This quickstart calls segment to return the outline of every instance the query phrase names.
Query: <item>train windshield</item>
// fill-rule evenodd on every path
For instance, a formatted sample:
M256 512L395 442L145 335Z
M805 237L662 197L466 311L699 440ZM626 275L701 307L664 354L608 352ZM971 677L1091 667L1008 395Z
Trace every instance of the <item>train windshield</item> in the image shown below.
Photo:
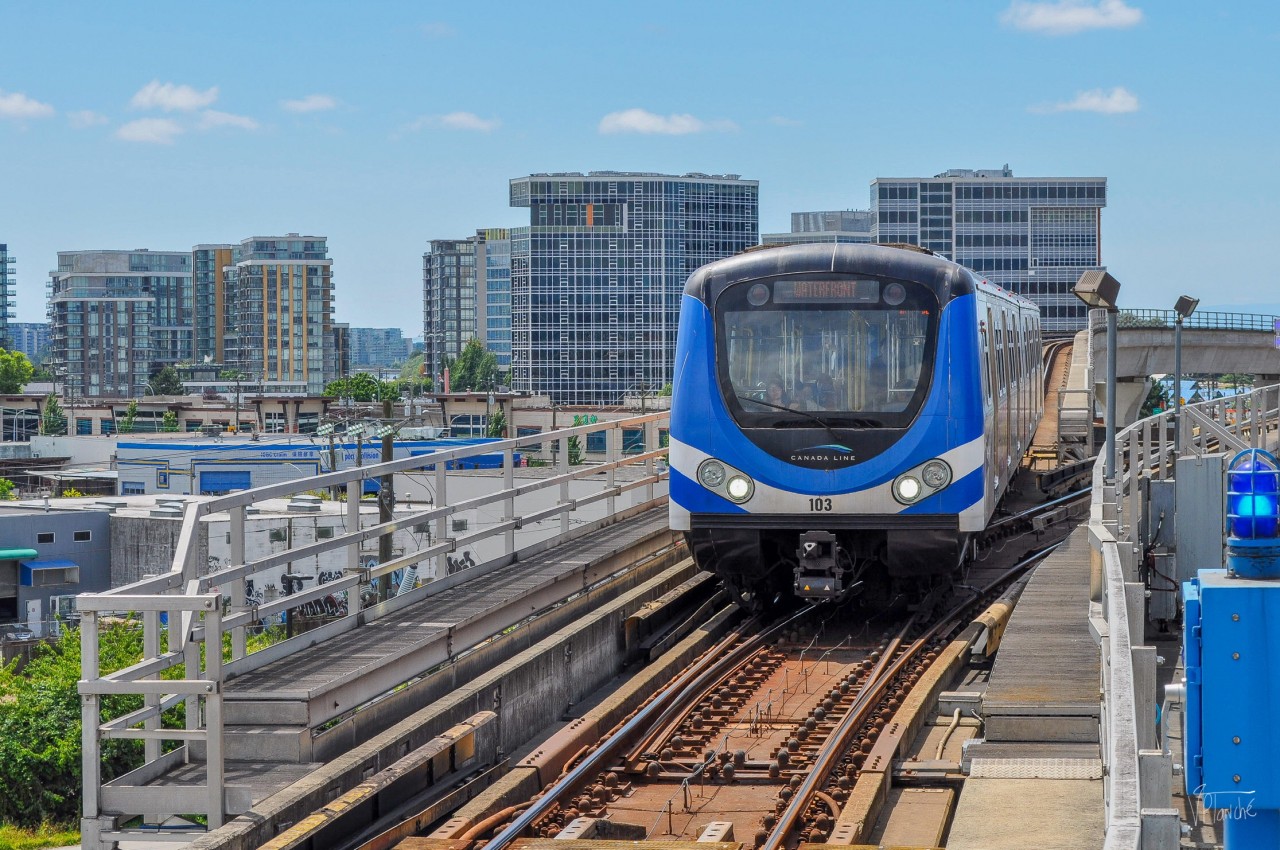
M927 393L932 363L932 343L937 311L936 296L923 287L905 283L870 281L778 281L762 284L758 282L726 291L718 304L720 379L730 409L742 425L750 427L798 426L903 427L911 421Z

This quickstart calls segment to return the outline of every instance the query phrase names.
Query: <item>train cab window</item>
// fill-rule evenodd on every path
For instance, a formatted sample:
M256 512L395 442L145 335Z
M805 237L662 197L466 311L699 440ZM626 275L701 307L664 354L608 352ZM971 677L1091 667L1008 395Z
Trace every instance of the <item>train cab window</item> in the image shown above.
M906 426L928 392L938 309L936 296L925 287L907 283L845 280L829 281L793 281L753 282L725 290L716 306L720 385L730 409L743 425L756 427L813 426L812 412L819 412L824 423L894 427Z

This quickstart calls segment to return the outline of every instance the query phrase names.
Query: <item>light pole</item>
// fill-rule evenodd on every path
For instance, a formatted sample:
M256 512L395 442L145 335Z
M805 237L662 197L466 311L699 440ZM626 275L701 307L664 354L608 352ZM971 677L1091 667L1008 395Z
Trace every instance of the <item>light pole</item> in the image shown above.
M1114 482L1116 475L1115 440L1116 412L1116 331L1118 310L1116 304L1121 284L1105 270L1091 270L1083 273L1073 289L1073 293L1090 308L1099 308L1107 310L1107 360L1106 385L1104 479L1109 483Z
M1174 423L1175 427L1174 440L1175 457L1181 455L1181 388L1182 366L1181 358L1182 350L1181 344L1183 323L1185 319L1192 315L1198 304L1198 299L1183 295L1178 298L1174 308L1177 313L1177 318L1175 324L1175 370L1174 393Z

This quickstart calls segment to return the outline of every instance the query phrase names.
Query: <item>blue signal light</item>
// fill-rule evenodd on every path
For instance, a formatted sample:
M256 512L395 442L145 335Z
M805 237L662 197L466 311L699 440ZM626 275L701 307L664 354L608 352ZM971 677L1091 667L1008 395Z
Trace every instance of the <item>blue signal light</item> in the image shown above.
M1280 463L1268 452L1256 449L1251 449L1240 453L1232 460L1227 472L1227 508L1228 530L1230 536L1243 539L1261 539L1276 538L1280 522Z

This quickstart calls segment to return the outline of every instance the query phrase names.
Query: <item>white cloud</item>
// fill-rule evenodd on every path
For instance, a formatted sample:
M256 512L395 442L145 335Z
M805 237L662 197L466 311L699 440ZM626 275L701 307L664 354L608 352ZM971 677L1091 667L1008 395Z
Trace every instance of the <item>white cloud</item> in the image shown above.
M1002 22L1018 29L1052 35L1068 35L1094 29L1121 29L1135 26L1143 20L1143 12L1138 8L1129 6L1122 0L1099 0L1093 3L1082 0L1057 0L1053 2L1029 2L1025 0L1015 0L1001 16Z
M215 110L205 110L201 115L198 129L205 130L221 127L234 127L250 131L258 129L259 125L257 121L249 117Z
M455 112L440 117L438 121L441 126L452 129L485 132L489 132L501 126L501 122L498 118L488 119L483 119L473 113L467 112Z
M704 121L689 114L675 114L663 116L637 108L607 114L601 120L597 130L602 134L632 133L681 135L711 131L730 131L738 129L736 124L726 120Z
M75 129L83 129L108 123L109 119L106 116L91 110L72 111L66 115L71 126Z
M153 80L135 94L130 103L133 108L144 109L158 108L167 111L193 111L209 106L218 98L218 88L214 86L202 92L186 85L177 85L170 83L161 84L158 80Z
M159 144L172 144L175 138L183 132L182 127L176 122L170 119L158 118L146 118L130 122L120 127L116 132L116 137L126 141Z
M305 113L335 109L337 102L333 97L322 94L311 94L298 99L284 100L280 102L280 107L287 111L297 113Z
M42 118L52 116L55 111L51 105L37 101L21 93L6 93L0 90L0 118L24 119L29 118Z
M428 23L422 26L422 31L424 35L430 38L447 38L455 36L457 33L456 29L447 23L437 21Z
M1124 87L1115 87L1109 91L1096 89L1080 92L1073 100L1046 106L1032 107L1031 111L1042 113L1054 113L1071 111L1090 112L1105 114L1121 114L1139 111L1140 106L1138 98Z

